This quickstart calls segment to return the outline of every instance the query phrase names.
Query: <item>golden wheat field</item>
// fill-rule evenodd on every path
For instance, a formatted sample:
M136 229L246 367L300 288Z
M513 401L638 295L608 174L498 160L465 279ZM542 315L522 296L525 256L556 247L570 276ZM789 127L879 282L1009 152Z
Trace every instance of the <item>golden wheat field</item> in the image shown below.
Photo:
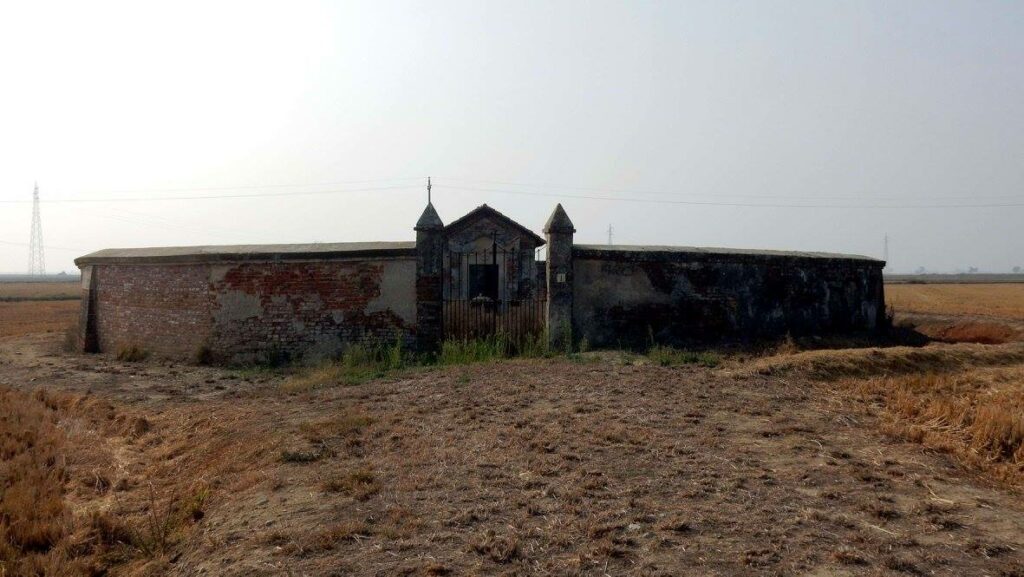
M977 315L1024 320L1024 283L994 283L992 284L892 284L885 287L887 304L895 309L898 314L907 312L951 315Z

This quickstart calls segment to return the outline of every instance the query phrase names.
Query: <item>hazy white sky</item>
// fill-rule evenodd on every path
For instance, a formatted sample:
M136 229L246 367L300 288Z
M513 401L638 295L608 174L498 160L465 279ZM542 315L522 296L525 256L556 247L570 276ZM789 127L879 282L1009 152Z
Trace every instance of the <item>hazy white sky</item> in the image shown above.
M539 232L555 203L561 201L578 228L577 242L606 242L609 223L619 244L674 244L838 251L881 256L884 234L890 235L890 270L1008 269L1024 261L1024 2L723 2L432 2L3 2L0 8L0 272L25 271L33 181L39 181L48 271L73 270L72 258L103 247L413 239L412 226L425 204L424 178L435 177L434 202L446 223L484 201ZM165 197L226 196L237 198L158 200ZM135 200L62 202L114 198Z

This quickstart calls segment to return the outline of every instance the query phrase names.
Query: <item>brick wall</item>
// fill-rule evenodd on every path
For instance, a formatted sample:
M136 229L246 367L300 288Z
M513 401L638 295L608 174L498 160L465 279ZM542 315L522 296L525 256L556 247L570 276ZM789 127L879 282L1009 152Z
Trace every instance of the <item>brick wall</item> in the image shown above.
M416 320L415 296L415 259L373 260L290 263L247 263L228 266L218 265L211 268L212 312L215 329L209 346L217 355L232 355L235 361L280 357L284 360L306 356L329 357L338 354L347 343L377 344L394 342L399 339L407 346L413 346Z
M116 353L124 347L136 346L158 355L177 358L191 358L213 331L208 265L191 265L155 266L143 265L100 265L93 268L96 343L100 351Z
M334 356L349 343L393 343L399 338L409 347L414 342L416 321L415 259L409 257L304 261L177 264L96 264L92 266L94 293L91 315L95 320L95 340L100 351L115 353L126 346L136 346L159 356L193 360L203 350L216 361L242 363Z

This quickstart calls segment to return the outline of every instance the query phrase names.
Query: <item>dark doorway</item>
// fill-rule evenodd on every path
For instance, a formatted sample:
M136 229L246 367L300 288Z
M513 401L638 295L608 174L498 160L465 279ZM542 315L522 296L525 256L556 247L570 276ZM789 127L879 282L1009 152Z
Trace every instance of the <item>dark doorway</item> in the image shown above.
M495 242L489 250L466 252L446 250L444 257L445 278L444 283L443 327L445 339L466 339L485 338L500 334L516 346L543 333L546 305L545 299L539 298L535 291L524 292L519 285L521 254L515 250L500 250Z
M469 287L469 294L470 299L484 297L497 302L499 295L499 269L497 264L470 264L468 281Z

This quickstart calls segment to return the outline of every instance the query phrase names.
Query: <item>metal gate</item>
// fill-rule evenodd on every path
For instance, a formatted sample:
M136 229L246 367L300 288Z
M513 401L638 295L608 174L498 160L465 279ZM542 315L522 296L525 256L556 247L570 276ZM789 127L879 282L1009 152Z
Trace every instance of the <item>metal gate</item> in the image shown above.
M489 249L463 252L447 249L444 256L443 321L443 334L445 339L467 340L501 335L515 345L542 334L545 321L546 299L542 298L537 282L536 261L532 251L500 248L493 239Z

